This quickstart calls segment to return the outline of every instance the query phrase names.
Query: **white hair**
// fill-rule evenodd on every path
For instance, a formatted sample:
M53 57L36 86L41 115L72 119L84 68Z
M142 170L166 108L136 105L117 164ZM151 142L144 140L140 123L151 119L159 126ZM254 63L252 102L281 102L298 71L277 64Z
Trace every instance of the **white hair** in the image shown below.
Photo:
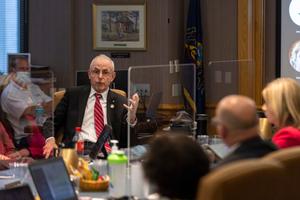
M96 59L104 59L110 61L112 66L112 70L115 71L114 63L112 59L104 54L99 54L98 56L94 57L91 63Z

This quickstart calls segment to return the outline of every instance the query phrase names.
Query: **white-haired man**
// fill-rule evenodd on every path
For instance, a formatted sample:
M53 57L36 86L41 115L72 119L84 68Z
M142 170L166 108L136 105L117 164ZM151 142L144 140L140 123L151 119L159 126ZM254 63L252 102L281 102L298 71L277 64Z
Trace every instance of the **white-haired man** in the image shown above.
M135 93L130 100L130 105L127 105L127 98L115 93L108 88L115 77L114 66L113 61L105 55L98 55L91 61L88 73L90 81L90 85L75 87L67 90L63 98L56 108L54 115L54 128L56 133L61 127L64 127L64 132L63 141L66 146L71 146L75 131L75 127L80 126L85 141L95 143L102 129L95 125L101 121L103 129L103 124L109 124L112 128L112 139L116 139L119 140L119 147L127 147L127 124L135 125L136 121L136 113L139 101L139 96ZM48 157L55 143L54 138L46 135L47 140L44 150L44 154ZM101 110L101 115L99 118L96 110ZM127 114L129 110L130 114L128 116ZM101 106L99 108L99 101ZM134 134L130 135L134 137Z

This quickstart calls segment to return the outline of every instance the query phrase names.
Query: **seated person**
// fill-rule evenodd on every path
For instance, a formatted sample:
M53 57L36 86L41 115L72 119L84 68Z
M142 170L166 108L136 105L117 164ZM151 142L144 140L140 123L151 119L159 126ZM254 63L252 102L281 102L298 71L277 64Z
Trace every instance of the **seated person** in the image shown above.
M197 142L185 135L179 134L167 134L158 136L150 143L150 147L147 153L146 153L144 162L142 163L146 180L147 180L157 188L159 196L174 199L195 199L198 187L198 183L201 178L209 172L209 160L201 147ZM155 195L150 195L149 199L153 198L150 197ZM160 199L158 196L154 199Z
M45 94L39 87L31 82L29 69L28 59L21 57L15 59L15 64L12 68L12 74L11 79L9 83L4 89L1 96L1 105L4 112L6 113L8 121L9 121L14 131L14 138L17 149L24 148L28 148L31 152L32 156L36 156L39 157L43 155L42 149L44 144L44 139L41 134L34 120L35 109L37 105L45 106L44 107L46 111L51 110L51 98ZM29 126L33 128L30 133L24 131L24 128Z
M2 123L0 121L0 160L15 161L17 160L23 162L32 162L33 160L27 156L30 156L30 152L25 148L17 151L10 137ZM0 168L1 170L1 166Z
M213 119L213 123L216 125L216 129L218 134L226 145L230 147L230 152L232 152L217 164L218 166L242 159L252 158L256 158L261 157L277 149L272 143L262 140L259 135L258 118L256 112L256 105L254 101L249 98L245 96L237 95L231 95L223 98L218 104L216 110L216 115Z
M9 159L15 160L19 159L23 157L26 157L30 155L29 151L26 149L22 149L18 151L16 151L15 147L12 141L4 127L0 121L0 160L11 160Z
M122 148L127 147L127 126L128 122L132 127L137 123L136 114L139 101L139 96L135 93L130 100L130 106L127 105L127 98L116 93L110 90L109 86L115 77L114 63L110 58L105 55L98 55L91 61L88 73L90 81L90 85L80 86L72 88L66 90L64 96L60 102L56 107L54 114L54 133L57 133L60 128L64 127L64 133L62 141L66 147L73 147L73 139L75 132L75 127L81 127L81 132L83 136L83 139L93 145L97 140L101 133L105 124L109 124L112 128L112 134L111 139L119 140L119 147ZM44 153L47 158L55 146L51 121L47 120L44 126L44 133L46 139L47 137ZM136 139L135 134L132 130L131 139L131 145ZM105 147L107 151L111 151L108 143L105 143ZM127 114L129 110L129 116Z
M300 146L300 86L298 82L290 78L280 78L273 81L266 86L262 92L262 95L265 102L262 108L264 111L269 123L273 124L277 129L277 131L272 138L272 142L279 148L286 148L296 146Z

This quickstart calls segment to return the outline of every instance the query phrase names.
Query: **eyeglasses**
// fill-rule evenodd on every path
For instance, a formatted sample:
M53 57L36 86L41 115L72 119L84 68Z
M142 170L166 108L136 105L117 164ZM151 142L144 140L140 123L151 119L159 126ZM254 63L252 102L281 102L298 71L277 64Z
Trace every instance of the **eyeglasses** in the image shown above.
M95 69L91 71L91 75L95 77L100 75L101 73L102 75L103 76L109 76L112 72L109 70L101 70Z

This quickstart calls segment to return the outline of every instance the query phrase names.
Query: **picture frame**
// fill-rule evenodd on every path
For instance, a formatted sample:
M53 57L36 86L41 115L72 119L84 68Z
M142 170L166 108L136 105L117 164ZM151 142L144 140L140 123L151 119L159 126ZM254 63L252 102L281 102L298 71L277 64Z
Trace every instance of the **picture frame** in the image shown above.
M98 1L93 4L93 50L107 50L111 51L116 50L123 50L127 51L131 50L136 51L142 51L146 50L146 31L146 0L141 0L137 1Z

